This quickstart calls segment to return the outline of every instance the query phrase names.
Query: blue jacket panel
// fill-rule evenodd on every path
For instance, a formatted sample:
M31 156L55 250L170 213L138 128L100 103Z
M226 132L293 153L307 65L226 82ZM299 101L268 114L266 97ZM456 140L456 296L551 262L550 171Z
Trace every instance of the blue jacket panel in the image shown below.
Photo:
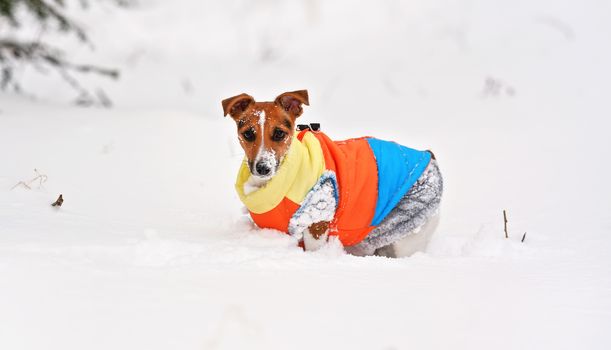
M411 188L422 174L428 165L431 159L431 154L427 151L421 151L409 148L398 144L394 142L379 140L374 138L368 138L367 140L374 154L376 160L378 171L378 194L374 216L371 225L375 226L379 225L382 221L398 203Z

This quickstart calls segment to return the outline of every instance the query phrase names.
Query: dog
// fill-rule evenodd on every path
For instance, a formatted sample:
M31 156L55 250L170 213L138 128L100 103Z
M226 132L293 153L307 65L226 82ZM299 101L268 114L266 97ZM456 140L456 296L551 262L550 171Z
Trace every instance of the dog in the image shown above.
M310 251L320 249L333 235L339 239L348 253L361 256L378 255L393 257L408 256L423 249L436 226L443 187L443 181L433 152L416 150L392 142L366 137L335 141L319 130L318 124L296 126L296 120L303 114L303 106L310 105L307 89L281 93L273 102L256 102L252 96L244 93L222 100L224 116L229 115L236 123L239 142L245 153L245 158L239 170L235 188L257 227L276 229L296 237L304 249Z

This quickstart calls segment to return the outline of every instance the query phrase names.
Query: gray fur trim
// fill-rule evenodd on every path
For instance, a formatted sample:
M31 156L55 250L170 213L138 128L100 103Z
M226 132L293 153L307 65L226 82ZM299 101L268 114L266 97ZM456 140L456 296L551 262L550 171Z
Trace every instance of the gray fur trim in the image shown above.
M443 180L437 164L436 160L432 159L424 172L408 192L382 222L373 230L368 235L363 241L356 245L345 248L350 253L356 255L373 255L377 249L387 246L419 231L422 226L433 216L437 214L439 207L443 190Z

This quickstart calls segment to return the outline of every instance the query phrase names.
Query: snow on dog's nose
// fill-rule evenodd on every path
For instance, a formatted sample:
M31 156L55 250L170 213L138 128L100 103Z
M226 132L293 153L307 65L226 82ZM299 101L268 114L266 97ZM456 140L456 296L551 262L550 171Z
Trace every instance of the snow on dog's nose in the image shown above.
M253 175L264 177L269 177L273 176L277 167L277 163L274 150L262 150L257 156L255 160L255 165Z

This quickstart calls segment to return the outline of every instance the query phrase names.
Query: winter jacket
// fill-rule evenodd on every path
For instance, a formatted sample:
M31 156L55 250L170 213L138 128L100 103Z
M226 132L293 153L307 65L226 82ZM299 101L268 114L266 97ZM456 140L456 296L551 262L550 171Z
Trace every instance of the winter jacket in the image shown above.
M354 245L362 241L389 213L409 190L428 166L431 158L430 152L411 149L393 142L367 137L338 141L333 141L322 132L306 130L299 133L292 143L276 174L264 187L248 194L244 193L244 184L250 176L249 168L244 161L239 171L236 183L236 189L240 198L249 211L252 218L259 227L276 229L289 234L289 222L293 216L299 213L310 190L324 181L332 181L337 205L330 227L330 234L339 236L340 241L346 246Z

